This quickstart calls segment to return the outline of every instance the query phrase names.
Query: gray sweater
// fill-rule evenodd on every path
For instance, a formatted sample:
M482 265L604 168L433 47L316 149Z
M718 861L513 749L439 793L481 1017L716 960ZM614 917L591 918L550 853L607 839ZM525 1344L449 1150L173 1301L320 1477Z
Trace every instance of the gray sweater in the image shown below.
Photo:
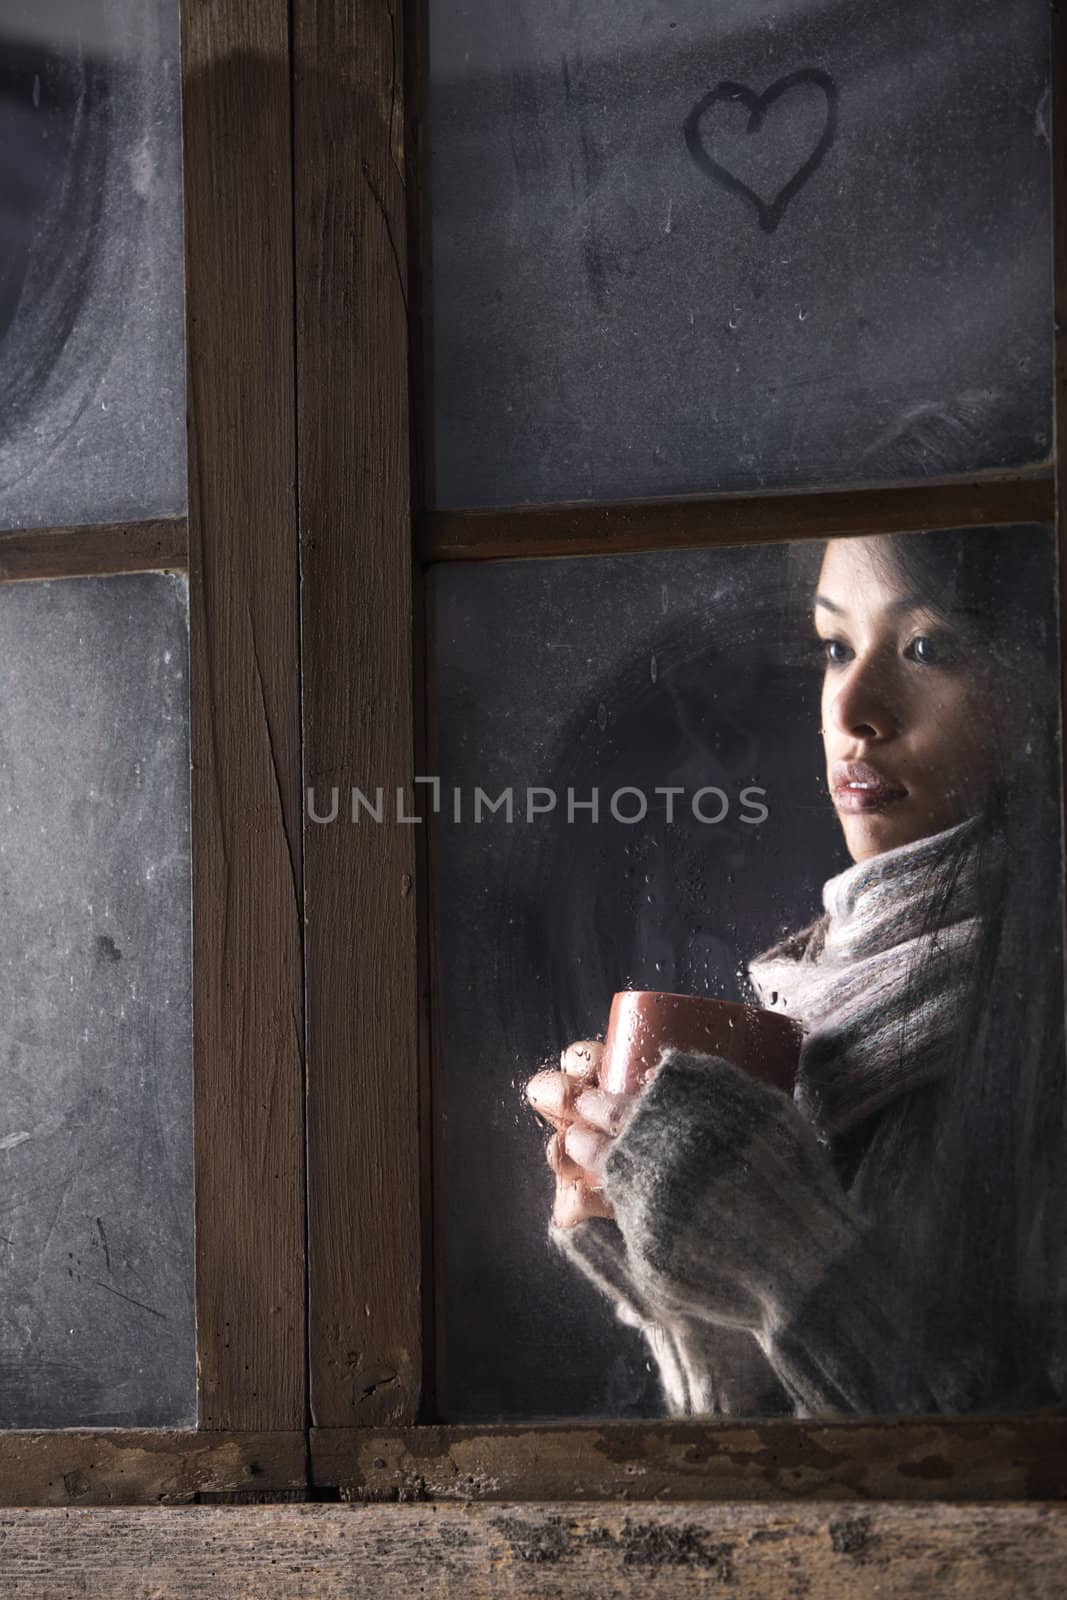
M1056 1186L1017 1206L1025 1185L1045 1178L1034 1162L1035 1127L1059 1125L1061 1093L1048 1094L1036 1067L1046 1059L1036 1039L999 1035L995 1059L958 1060L959 1025L979 1001L972 984L981 896L976 865L981 832L978 817L850 867L823 886L824 916L749 964L760 1003L796 1016L805 1026L795 1102L718 1057L667 1051L608 1155L603 1184L616 1220L589 1218L568 1231L550 1227L550 1240L613 1301L620 1318L642 1329L658 1364L669 1413L755 1415L962 1411L1053 1401L1064 1388L1059 1258L1062 1230ZM1017 1022L1032 1031L1029 1010Z
M614 1302L619 1318L642 1329L656 1360L669 1414L796 1415L969 1410L1007 1399L1024 1405L1051 1397L1023 1382L1014 1396L998 1393L990 1338L966 1296L957 1300L943 1276L945 1253L934 1236L945 1220L935 1186L939 1091L935 1086L904 1096L837 1153L819 1142L789 1099L719 1058L669 1051L609 1154L603 1186L618 1221L590 1218L569 1230L550 1228L551 1241Z

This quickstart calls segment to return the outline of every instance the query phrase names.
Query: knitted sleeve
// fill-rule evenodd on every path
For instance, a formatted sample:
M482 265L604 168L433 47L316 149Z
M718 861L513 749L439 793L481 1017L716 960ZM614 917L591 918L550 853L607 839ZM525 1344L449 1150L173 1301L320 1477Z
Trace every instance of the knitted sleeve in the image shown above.
M966 1354L925 1350L918 1329L925 1325L919 1282L910 1277L907 1263L894 1258L841 1188L827 1154L789 1099L719 1058L668 1050L608 1157L603 1185L617 1222L588 1219L558 1242L623 1309L619 1313L646 1329L654 1327L678 1370L672 1394L661 1359L670 1408L689 1410L710 1390L699 1369L728 1332L755 1342L799 1415L964 1409L978 1379Z
M550 1226L549 1240L611 1303L619 1320L642 1331L655 1364L668 1415L677 1417L710 1415L759 1416L789 1413L793 1407L751 1333L683 1315L670 1314L645 1300L629 1268L625 1241L615 1221L593 1217L568 1230Z

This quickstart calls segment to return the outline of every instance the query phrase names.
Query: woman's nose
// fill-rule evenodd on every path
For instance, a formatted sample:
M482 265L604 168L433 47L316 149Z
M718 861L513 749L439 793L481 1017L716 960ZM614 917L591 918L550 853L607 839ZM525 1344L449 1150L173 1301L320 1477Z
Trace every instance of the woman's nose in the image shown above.
M867 740L888 738L899 730L900 721L891 686L877 664L856 661L851 666L844 682L840 682L828 708L829 721L839 732L854 738Z

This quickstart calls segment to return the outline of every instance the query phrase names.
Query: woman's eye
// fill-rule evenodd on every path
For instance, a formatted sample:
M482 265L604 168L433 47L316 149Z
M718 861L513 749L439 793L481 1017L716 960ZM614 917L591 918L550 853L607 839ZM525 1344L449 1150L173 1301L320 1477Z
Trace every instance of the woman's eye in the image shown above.
M827 663L834 665L844 664L851 657L851 652L848 646L838 639L823 639L821 643L821 649Z
M955 659L955 652L950 642L944 639L927 636L919 636L910 641L904 652L907 656L923 665L946 665Z

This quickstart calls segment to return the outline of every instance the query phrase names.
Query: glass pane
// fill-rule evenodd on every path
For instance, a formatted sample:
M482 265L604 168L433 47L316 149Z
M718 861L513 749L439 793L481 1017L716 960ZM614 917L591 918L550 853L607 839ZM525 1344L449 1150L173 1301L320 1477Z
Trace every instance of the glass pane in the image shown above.
M0 441L0 528L108 522L182 513L186 506L178 0L54 0L46 5L8 2L0 19Z
M813 0L682 0L667 6L641 0L431 0L434 435L438 504L452 506L638 497L944 476L1039 461L1050 451L1052 328L1049 197L1048 7L1044 0L953 0L927 7Z
M1065 1385L1057 1330L1063 1066L1057 627L1054 539L1046 529L1008 528L622 557L438 566L432 580L439 814L433 824L440 1032L444 1357L439 1387L444 1419L967 1410L1046 1402ZM758 1003L736 1035L697 1046L681 1037L674 1066L628 1081L613 1048L609 1102L585 1102L591 1117L618 1105L622 1131L597 1141L557 1194L544 1154L552 1123L528 1104L526 1084L571 1042L603 1038L613 994L629 990ZM749 1060L745 1028L769 1054ZM541 1080L542 1108L563 1080Z
M191 1054L187 584L183 578L152 574L0 586L0 649L6 666L0 713L0 986L6 1028L0 1080L0 1205L0 1426L13 1427L193 1425L195 1419Z

